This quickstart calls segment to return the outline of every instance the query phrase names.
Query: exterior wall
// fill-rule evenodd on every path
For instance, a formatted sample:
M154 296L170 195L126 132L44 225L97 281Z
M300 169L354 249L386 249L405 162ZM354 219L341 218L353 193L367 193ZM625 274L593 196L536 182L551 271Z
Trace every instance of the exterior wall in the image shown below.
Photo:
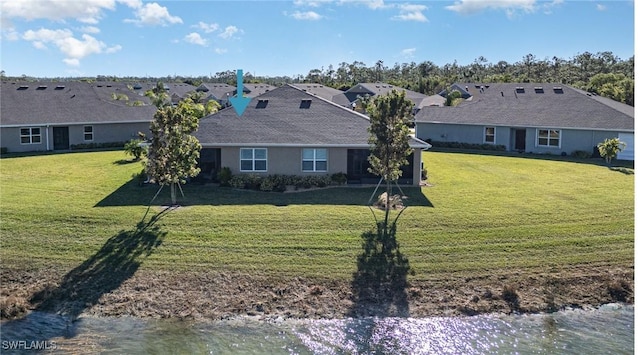
M125 142L138 137L138 132L144 132L149 138L151 134L149 128L151 122L145 122L143 123L102 124L86 125L79 125L69 126L69 140L71 145L78 144L97 143ZM93 141L84 141L84 126L93 126Z
M547 154L560 154L564 153L568 155L577 150L592 152L595 146L606 139L619 136L617 131L603 131L568 129L561 129L560 147L538 146L538 128L558 129L554 127L503 127L497 126L495 132L495 144L506 146L508 151L516 151L515 132L522 129L526 130L526 141L524 151L528 153ZM475 144L484 144L484 128L492 126L445 124L424 123L418 122L416 126L416 134L419 139L443 142L461 142Z
M266 175L276 174L295 175L323 175L332 174L340 172L346 173L347 169L347 148L327 148L327 162L328 168L326 172L302 172L302 147L252 147L255 148L267 148L267 172L240 172L240 147L221 147L221 167L229 167L234 174L243 173L248 173Z
M296 175L302 176L307 175L329 175L340 172L347 173L347 148L327 148L328 152L328 170L325 172L302 172L302 147L267 147L267 172L240 172L240 147L221 147L221 167L229 167L233 174L246 174L269 175L273 174ZM420 181L422 166L422 155L420 149L415 149L413 164L413 185L419 185ZM262 147L252 147L255 148L264 148Z
M35 127L40 127L41 133L41 142L38 144L21 144L20 137L20 127L0 128L0 144L3 148L7 148L9 153L16 152L43 151L47 151L47 136L46 127L34 125L30 126L25 126L22 128ZM49 138L52 145L52 137L50 134Z
M124 142L138 137L137 133L142 132L150 137L149 123L123 123L121 124L108 124L56 125L56 127L68 127L69 131L69 145L96 143L101 143ZM53 150L53 126L26 125L22 127L4 127L0 129L0 143L2 147L6 147L9 152L24 152ZM20 139L20 128L40 127L41 133L41 142L38 144L21 144ZM87 141L84 140L84 126L93 126L93 140Z

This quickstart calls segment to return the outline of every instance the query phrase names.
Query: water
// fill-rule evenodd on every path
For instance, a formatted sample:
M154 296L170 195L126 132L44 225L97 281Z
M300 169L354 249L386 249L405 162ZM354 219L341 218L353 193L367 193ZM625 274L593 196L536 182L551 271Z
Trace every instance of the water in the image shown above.
M26 349L42 349L46 352L61 353L150 354L346 354L360 353L405 354L634 354L634 307L611 304L595 310L573 310L548 314L507 316L495 315L468 317L398 318L379 318L324 320L287 320L263 321L251 318L220 321L190 321L126 318L104 318L82 317L72 323L60 316L36 312L21 320L2 323L0 349L1 354L22 353Z

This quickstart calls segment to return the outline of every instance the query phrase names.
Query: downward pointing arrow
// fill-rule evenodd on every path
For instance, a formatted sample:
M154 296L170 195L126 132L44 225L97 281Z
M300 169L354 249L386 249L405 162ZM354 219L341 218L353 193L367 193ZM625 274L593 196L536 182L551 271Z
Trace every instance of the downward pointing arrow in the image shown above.
M238 116L242 116L251 99L247 97L243 97L243 73L242 69L237 69L237 91L236 96L229 99Z

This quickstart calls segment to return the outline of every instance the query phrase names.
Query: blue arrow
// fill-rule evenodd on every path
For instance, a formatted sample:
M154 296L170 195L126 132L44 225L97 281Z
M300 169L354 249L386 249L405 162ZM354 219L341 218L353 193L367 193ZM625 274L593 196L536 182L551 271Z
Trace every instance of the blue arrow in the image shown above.
M236 96L229 99L238 116L242 116L251 99L247 97L243 97L243 73L242 69L237 69L237 92Z

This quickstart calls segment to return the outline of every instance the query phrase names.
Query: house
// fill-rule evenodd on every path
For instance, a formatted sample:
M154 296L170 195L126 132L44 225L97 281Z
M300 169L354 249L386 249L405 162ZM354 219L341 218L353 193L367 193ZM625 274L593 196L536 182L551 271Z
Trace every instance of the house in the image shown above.
M626 149L620 153L619 158L633 160L634 152L634 107L562 84L510 83L476 84L456 84L466 98L456 107L424 107L415 115L416 137L429 142L452 142L480 144L502 145L509 151L564 155L579 151L592 153L597 144L609 138L618 137L627 144Z
M229 101L229 97L233 96L237 87L222 83L203 83L195 89L196 91L204 94L204 101L208 101L213 100L217 101L221 107L226 107L230 105Z
M359 97L374 97L380 95L385 95L394 90L405 92L405 97L413 102L415 108L420 107L421 102L428 96L426 95L396 86L379 82L374 83L360 83L355 85L343 93L344 98L340 98L339 96L334 97L334 102L344 102L345 100L352 104L356 102Z
M119 144L137 137L138 132L149 134L149 125L156 110L146 97L139 95L130 84L119 82L21 82L3 81L0 85L0 145L9 152L67 150L76 145L98 145Z
M313 83L297 83L293 84L290 84L302 90L310 93L316 96L318 96L326 100L331 101L345 107L351 107L351 102L347 100L345 95L343 91L321 84Z
M369 136L367 129L370 125L368 117L291 85L286 85L269 91L251 100L243 115L239 117L233 108L227 108L201 119L199 129L195 134L202 146L200 166L204 174L209 174L228 166L234 174L247 173L267 175L274 174L297 175L324 175L342 172L347 174L348 181L355 183L377 183L379 178L368 172ZM429 144L412 137L410 143L413 152L400 180L401 183L418 185L421 177L421 150L430 148Z

